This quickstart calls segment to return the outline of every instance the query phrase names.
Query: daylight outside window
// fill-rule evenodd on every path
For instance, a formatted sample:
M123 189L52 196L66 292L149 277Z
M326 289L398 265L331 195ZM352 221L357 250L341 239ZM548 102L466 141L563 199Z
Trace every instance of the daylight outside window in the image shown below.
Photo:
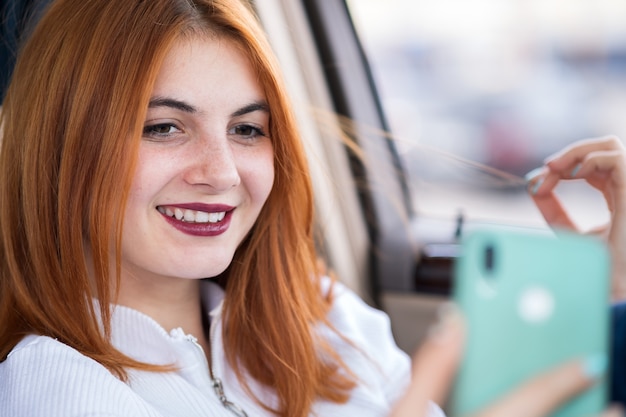
M626 27L626 2L613 0L380 0L350 0L349 7L369 61L390 129L408 175L412 195L418 215L435 218L449 218L461 212L469 219L542 227L544 223L525 191L520 179L526 172L541 165L544 158L577 139L614 134L626 139ZM579 183L560 186L558 191L583 229L606 221L608 215L598 193Z

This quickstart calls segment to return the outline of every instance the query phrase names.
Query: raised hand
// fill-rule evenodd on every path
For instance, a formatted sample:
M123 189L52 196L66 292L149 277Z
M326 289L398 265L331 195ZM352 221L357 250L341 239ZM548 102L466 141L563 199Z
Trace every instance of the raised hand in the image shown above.
M560 182L575 179L583 179L603 194L611 215L609 223L590 232L602 235L610 246L613 262L612 296L614 300L626 300L626 151L621 141L612 136L576 142L549 158L544 166L526 175L529 182L528 188L532 197L548 224L555 228L564 228L581 232L570 218L567 211L553 190Z

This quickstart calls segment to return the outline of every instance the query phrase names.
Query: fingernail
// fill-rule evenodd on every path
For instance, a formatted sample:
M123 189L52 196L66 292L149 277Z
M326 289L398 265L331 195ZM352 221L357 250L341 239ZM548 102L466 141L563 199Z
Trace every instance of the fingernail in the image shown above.
M548 164L553 160L557 158L561 155L561 152L557 152L544 158L543 162L544 164Z
M531 194L534 195L536 194L539 188L540 188L544 181L544 180L543 176L542 178L539 178L535 184L532 187L530 191Z
M435 324L428 329L428 339L441 343L449 339L453 333L452 329L458 325L461 320L461 314L457 307L452 303L446 303L440 307L437 312L437 320Z
M601 416L606 417L610 416L615 417L623 417L625 416L623 407L618 404L611 404L607 410L607 411L602 414L601 415Z
M525 175L524 178L526 182L527 183L531 182L530 181L543 173L545 169L544 167L540 167L532 170Z
M600 377L604 375L606 371L608 366L608 362L607 355L603 353L589 355L583 362L583 371L585 375L591 379L595 379Z
M571 172L570 175L571 177L575 177L580 170L582 166L582 164L580 163L578 164L577 164Z
M537 179L535 183L530 187L529 191L532 195L536 194L539 188L544 182L544 177L540 177L546 172L546 167L540 167L532 170L526 174L524 178L527 184L530 185L533 180Z

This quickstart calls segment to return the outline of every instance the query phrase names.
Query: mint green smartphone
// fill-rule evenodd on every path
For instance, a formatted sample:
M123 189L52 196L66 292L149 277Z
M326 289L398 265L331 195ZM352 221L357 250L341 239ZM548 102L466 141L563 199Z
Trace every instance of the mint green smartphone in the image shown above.
M462 241L460 255L455 265L454 299L465 317L468 329L465 352L451 398L452 416L472 415L534 375L569 359L588 357L592 355L608 355L610 262L608 252L604 244L594 238L567 233L554 235L505 229L476 230ZM604 408L606 403L608 379L606 375L598 384L552 413L553 417L577 417L594 415Z

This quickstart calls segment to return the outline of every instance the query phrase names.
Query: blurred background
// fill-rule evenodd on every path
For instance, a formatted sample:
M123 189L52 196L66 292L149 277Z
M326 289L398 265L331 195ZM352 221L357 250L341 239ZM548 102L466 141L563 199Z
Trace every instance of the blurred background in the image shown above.
M349 7L372 69L389 125L406 168L418 212L429 217L447 217L462 212L466 218L542 227L544 222L526 194L519 177L539 166L546 157L570 143L580 139L611 134L626 138L626 0L349 0ZM608 214L598 193L575 181L561 186L557 190L583 229L605 222ZM491 174L471 163L483 164L512 175Z

